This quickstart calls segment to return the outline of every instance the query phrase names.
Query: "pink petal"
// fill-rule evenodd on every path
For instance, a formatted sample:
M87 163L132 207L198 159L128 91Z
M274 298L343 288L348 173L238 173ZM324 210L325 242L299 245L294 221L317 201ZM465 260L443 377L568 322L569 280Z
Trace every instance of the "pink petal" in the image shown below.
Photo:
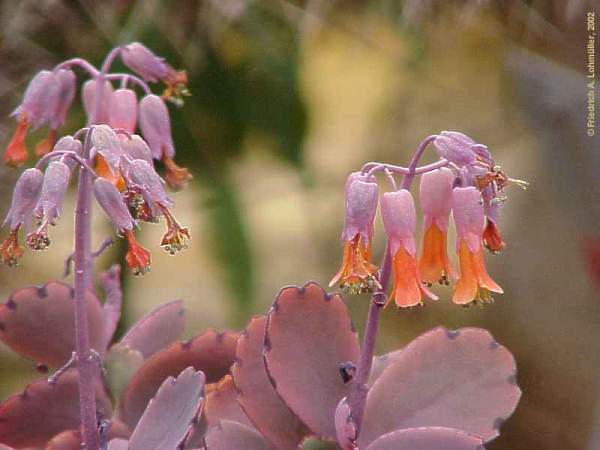
M485 450L481 439L457 429L436 427L425 427L421 428L411 428L399 430L381 436L368 446L365 450Z
M396 362L387 368L369 391L362 430L359 439L361 447L371 442L379 436L398 429L428 426L446 427L460 429L489 441L498 435L501 423L512 414L522 393L516 383L516 370L514 358L508 350L496 342L486 330L475 328L464 328L454 332L439 326L412 341L401 353Z
M37 380L27 386L23 392L10 397L0 405L0 442L19 448L24 447L42 447L53 437L62 431L75 429L79 428L80 418L78 388L78 374L76 370L72 369L63 374L54 385L48 383L46 379ZM97 407L101 417L110 417L112 412L110 401L99 383L96 391Z
M287 449L296 449L303 438L309 432L306 428L282 400L273 388L269 380L263 357L263 349L267 318L261 315L252 319L240 338L237 345L236 363L232 366L232 372L235 384L239 393L239 402L249 418L256 427L276 448Z
M206 400L205 415L208 426L218 425L219 421L226 420L233 421L247 426L253 428L253 426L239 404L237 398L237 394L233 379L230 375L226 375L207 396Z
M181 300L177 300L159 306L144 316L130 328L126 335L121 339L120 344L125 345L132 349L140 351L145 358L147 358L159 350L179 339L185 328L185 311Z
M188 366L205 373L207 383L214 383L227 374L234 360L236 344L239 335L233 332L217 333L213 331L208 331L186 342L175 342L168 347L159 351L146 360L143 365L135 374L121 397L120 417L129 427L134 428L150 400L164 380L169 376L176 376Z
M273 386L288 406L317 436L335 439L336 433L334 421L334 413L339 401L349 393L350 386L342 381L339 371L339 364L351 361L356 364L359 357L359 348L357 335L351 323L346 306L339 295L328 295L317 283L310 283L301 288L288 287L281 290L270 311L265 340L265 358Z
M205 379L204 375L190 367L183 371L178 378L168 377L162 384L148 406L131 436L129 443L129 450L152 450L175 449L184 440L193 421L198 414L202 404Z
M216 426L209 429L206 435L206 450L271 450L270 446L258 432L244 425L234 422L225 420L221 422L219 426Z
M74 349L75 336L74 325L74 304L72 288L64 283L53 281L39 287L30 287L19 289L13 292L6 302L0 306L0 339L12 349L18 353L37 362L54 367L60 367L69 360ZM101 306L95 296L90 292L87 296L88 323L89 327L91 346L100 353L104 353L103 336L103 318Z

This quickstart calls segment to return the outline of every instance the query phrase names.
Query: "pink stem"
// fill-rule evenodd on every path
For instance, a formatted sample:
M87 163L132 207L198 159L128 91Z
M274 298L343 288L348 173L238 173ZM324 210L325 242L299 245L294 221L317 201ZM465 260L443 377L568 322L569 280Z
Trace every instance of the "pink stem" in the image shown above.
M385 304L386 296L391 273L392 261L389 245L387 245L379 273L379 282L381 287L373 294L370 305L366 322L361 355L356 375L353 381L352 389L348 399L348 403L352 412L352 418L359 432L362 423L365 404L368 391L367 384L370 374L374 352L379 323L379 315L382 308Z
M101 72L106 73L109 71L112 64L121 51L121 47L115 47L108 53L101 67Z
M87 61L81 58L74 58L63 62L56 66L54 70L57 70L63 68L69 68L72 66L78 66L85 70L89 73L91 77L97 76L98 70L91 64Z
M88 170L80 169L75 212L75 223L74 278L75 320L76 347L79 375L78 385L79 389L82 440L85 450L99 450L99 439L97 431L97 418L95 392L95 386L97 379L97 363L92 356L90 345L87 314L86 294L92 283L91 232L91 175ZM84 159L89 153L91 147L89 131L84 143Z
M119 81L123 82L124 79L127 79L127 81L131 81L135 83L142 88L147 95L152 93L150 88L148 84L138 77L134 75L128 74L124 74L116 73L114 74L110 74L106 75L106 79L113 81Z
M436 139L437 135L431 135L426 138L420 143L415 152L408 167L409 173L405 175L400 187L402 189L409 189L416 174L416 170L418 163L422 156L428 144Z

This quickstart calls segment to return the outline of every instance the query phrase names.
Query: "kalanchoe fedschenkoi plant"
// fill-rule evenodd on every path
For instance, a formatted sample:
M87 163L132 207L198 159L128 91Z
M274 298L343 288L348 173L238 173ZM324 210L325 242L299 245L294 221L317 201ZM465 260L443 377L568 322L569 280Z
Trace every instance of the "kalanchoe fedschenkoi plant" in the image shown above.
M10 209L4 223L9 229L8 237L0 244L0 258L7 265L16 266L24 252L19 243L20 231L27 232L26 243L32 250L45 250L50 246L49 227L55 225L62 214L64 199L72 178L78 178L74 253L67 259L67 267L74 263L73 311L76 327L74 360L79 376L71 379L78 388L80 403L81 440L87 449L97 450L100 444L97 417L96 386L99 382L98 361L102 359L103 349L95 344L91 348L89 319L86 315L88 291L93 284L93 258L109 245L109 240L94 254L91 250L91 203L94 197L112 223L118 235L126 239L128 246L125 261L134 274L142 275L150 270L151 254L137 242L134 233L142 221L157 222L163 216L168 228L160 244L171 255L187 247L190 237L188 229L179 225L171 210L175 204L165 190L163 181L154 168L151 147L158 144L156 159L162 159L167 169L167 179L176 181L179 189L191 178L188 171L174 164L175 149L171 136L169 113L163 99L184 92L185 72L176 72L148 50L140 57L140 44L112 49L99 69L79 57L63 62L51 70L43 70L34 77L24 95L22 102L13 114L18 122L17 129L3 155L4 162L14 167L23 164L29 159L25 139L27 131L48 124L48 136L36 146L35 155L40 157L34 168L25 170L16 184ZM58 138L58 130L65 122L76 93L75 67L90 77L82 86L82 102L87 115L87 124L70 135ZM134 74L109 72L113 61L120 55L127 66L151 82L162 80L169 84L169 91L161 98L152 94L150 86ZM162 75L150 76L148 55L161 62L163 69ZM150 146L135 133L138 127L138 109L142 110L143 132L153 142ZM144 96L145 106L151 98L151 109L139 104L134 88L139 88ZM73 364L67 364L58 374L69 370ZM113 82L121 83L116 91Z
M52 372L0 403L0 445L3 449L88 450L303 450L317 446L334 450L483 450L485 444L499 435L501 423L512 414L520 398L514 357L484 329L431 329L401 349L381 356L374 356L380 309L393 301L400 309L423 304L424 297L437 298L428 288L436 281L446 284L457 278L453 301L461 305L491 300L490 292L503 292L487 273L483 258L483 246L497 253L504 245L497 228L499 203L505 200L504 188L512 182L495 163L486 147L457 132L443 132L422 141L408 167L369 163L348 177L345 190L344 256L342 266L332 281L351 293L373 292L361 346L343 297L325 292L317 283L282 288L267 314L252 318L244 331L203 332L186 341L178 341L185 327L182 301L172 301L156 308L132 326L118 342L113 342L121 311L120 265L98 275L105 299L101 305L94 290L93 261L112 241L106 240L98 251L91 252L91 203L94 198L112 224L117 235L127 240L126 264L138 276L150 270L151 254L135 240L134 231L144 222L166 221L167 229L159 245L173 255L187 246L191 234L172 215L174 203L164 184L179 188L190 178L188 170L176 166L165 97L184 94L185 73L175 71L144 46L136 43L111 51L99 71L84 60L72 59L35 78L18 110L19 128L5 155L5 161L17 165L27 159L23 136L28 126L49 123L51 132L35 152L43 155L34 168L24 170L17 182L5 224L10 234L0 247L2 261L13 267L24 252L19 246L19 230L30 231L25 241L34 251L49 247L48 225L56 225L71 178L78 177L74 252L65 266L74 265L74 286L55 281L15 290L0 307L0 340L21 355L34 361L40 373ZM73 98L74 75L70 68L80 66L93 77L83 87L83 102L88 118L87 126L54 142ZM371 262L375 218L379 205L388 242L380 268ZM162 98L151 93L149 85L132 74L108 74L111 63L120 53L126 65L148 82L163 81L168 85ZM419 197L424 217L422 254L419 259L416 240L417 213L410 185L421 175ZM447 254L447 237L450 214L455 222L460 272L455 276ZM438 162L418 168L419 158L432 141L441 158ZM383 172L393 189L379 196L378 173ZM155 170L153 160L161 160L167 169L166 184ZM133 83L145 92L140 104L128 83ZM120 89L113 90L112 81L121 81ZM404 175L399 186L394 176Z

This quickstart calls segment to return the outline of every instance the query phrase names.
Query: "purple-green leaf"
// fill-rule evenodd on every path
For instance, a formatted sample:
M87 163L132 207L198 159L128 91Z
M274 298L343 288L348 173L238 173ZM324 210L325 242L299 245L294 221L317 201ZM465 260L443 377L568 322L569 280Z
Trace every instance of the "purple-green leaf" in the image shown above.
M102 308L104 319L104 334L103 349L107 349L111 341L121 316L122 302L122 292L120 279L121 271L120 265L115 264L106 271L100 274L99 280L105 293L105 300Z
M65 430L78 429L80 422L78 383L78 373L74 368L61 375L55 384L50 384L45 378L35 381L26 387L23 392L10 397L0 405L0 442L19 448L24 447L43 447L51 438ZM101 417L110 417L112 413L110 401L99 383L96 392L97 409Z
M209 394L207 394L205 411L204 411L208 427L216 425L223 420L233 421L253 428L253 426L239 404L237 398L237 392L231 376L228 375L223 378Z
M424 427L420 428L411 428L399 430L381 436L368 446L365 450L485 450L481 439L457 429L437 427Z
M134 428L145 409L149 401L155 394L158 388L168 376L176 376L187 367L192 367L196 370L204 373L207 383L215 383L227 374L235 358L235 349L239 334L231 332L217 333L213 331L208 331L186 342L176 342L148 358L132 378L121 397L120 408L120 417L130 428Z
M466 328L454 331L439 327L420 336L403 349L397 360L384 371L369 391L359 443L362 448L382 435L399 429L429 426L455 428L480 437L486 442L498 435L501 423L512 414L522 393L516 383L516 370L514 358L508 350L496 342L486 329Z
M129 450L154 450L175 449L184 440L193 421L199 413L202 403L205 378L202 372L196 372L190 367L183 371L176 380L170 376L163 382L156 395L150 402L129 440Z
M45 450L81 450L81 436L79 431L73 430L68 430L60 433L53 437L48 443L45 448Z
M185 311L181 301L177 300L159 306L147 314L134 324L121 340L120 344L141 352L145 359L180 338L185 328Z
M247 426L235 422L224 420L218 425L210 428L207 433L205 438L206 444L206 450L273 450L262 436L258 432Z
M391 365L396 362L400 355L402 351L402 349L394 351L382 355L376 356L373 359L372 366L368 382L368 386L371 387L387 367Z
M251 421L262 434L277 448L295 450L304 437L309 433L306 427L288 407L274 390L268 377L263 356L264 339L267 319L263 315L252 319L240 338L237 345L236 363L232 367L233 378L239 394L238 400Z
M27 287L14 291L5 303L0 306L0 340L18 353L37 362L53 367L60 367L69 360L74 350L75 335L74 326L74 307L73 292L70 286L60 282L52 281L40 287ZM87 304L89 331L91 347L100 353L104 353L104 327L102 310L97 298L89 291L86 296Z
M339 450L340 448L336 442L328 440L323 440L313 437L308 437L299 445L298 450Z
M348 362L356 363L359 357L359 348L357 335L352 325L347 309L340 296L327 294L317 283L310 283L301 288L288 287L281 290L269 313L265 343L265 356L267 367L273 386L288 406L312 431L316 436L332 439L336 438L334 419L335 409L342 398L348 395L350 386L342 381L338 365Z
M129 441L125 439L117 438L118 439L113 439L109 441L108 450L129 450Z

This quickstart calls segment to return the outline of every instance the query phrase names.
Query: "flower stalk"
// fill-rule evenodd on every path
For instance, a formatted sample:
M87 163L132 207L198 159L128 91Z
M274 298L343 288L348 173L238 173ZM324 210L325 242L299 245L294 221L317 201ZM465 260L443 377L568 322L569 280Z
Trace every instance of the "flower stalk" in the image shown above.
M77 201L75 209L75 244L73 261L74 265L74 291L75 313L76 352L79 374L78 389L79 387L82 443L86 450L99 450L99 439L97 429L95 386L98 373L97 365L91 353L87 316L86 291L91 288L92 282L91 229L91 217L92 179L90 172L82 168L79 172L79 180L77 190ZM84 159L89 156L91 143L89 131L84 142Z

